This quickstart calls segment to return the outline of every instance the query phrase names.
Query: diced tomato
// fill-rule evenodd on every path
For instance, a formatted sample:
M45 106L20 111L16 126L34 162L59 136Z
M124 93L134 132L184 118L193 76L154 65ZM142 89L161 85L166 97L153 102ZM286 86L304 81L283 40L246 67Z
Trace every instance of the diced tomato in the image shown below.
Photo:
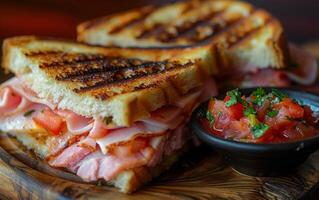
M266 125L267 124L275 130L277 131L275 132L282 132L284 130L294 126L296 123L295 121L288 118L287 118L286 114L281 114L281 110L278 115L274 117L266 117L264 121L265 121Z
M213 116L215 120L214 127L217 129L222 129L226 128L233 119L232 120L232 115L229 109L225 106L224 102L215 100L211 100L209 104L209 110Z
M242 117L243 117L243 114L244 108L242 104L238 102L238 103L235 104L229 107L228 108L231 114L232 118L238 120ZM230 98L229 96L226 96L224 100L224 102L226 102L231 99Z
M308 106L303 106L304 110L304 117L307 123L312 124L310 125L315 125L315 118L313 117L313 113L310 107Z
M225 139L226 138L233 138L240 139L247 138L250 134L249 122L248 121L246 118L242 118L242 119L234 121L231 122L229 126L224 132Z
M41 111L36 113L37 114L33 117L33 121L38 125L44 128L49 131L53 134L55 135L59 135L64 123L63 118L56 114L48 108L46 108Z
M263 121L264 120L270 105L270 101L269 100L265 100L263 105L261 107L257 108L257 113L258 119L259 121Z
M285 98L280 102L272 106L278 110L279 110L279 114L285 115L287 117L295 119L300 118L302 118L304 115L304 109L298 104L292 101L294 100L287 98Z
M286 139L284 140L294 141L302 139L302 138L315 136L317 133L316 129L312 126L307 126L304 124L299 122L297 125L291 128L287 129L282 132L282 136Z

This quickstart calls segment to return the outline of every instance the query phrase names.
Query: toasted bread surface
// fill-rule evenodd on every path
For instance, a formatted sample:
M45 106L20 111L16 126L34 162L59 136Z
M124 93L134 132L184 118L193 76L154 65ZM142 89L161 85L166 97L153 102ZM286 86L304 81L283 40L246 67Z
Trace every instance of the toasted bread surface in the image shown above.
M54 103L61 109L69 109L81 115L91 117L110 117L114 124L128 126L138 120L149 116L151 111L155 110L164 105L173 103L193 89L200 87L205 80L207 73L198 63L197 58L187 50L173 50L171 55L169 51L157 50L143 50L139 51L132 49L93 47L81 44L52 40L41 39L34 37L18 37L5 40L3 48L3 67L13 72L18 76L33 90L42 98L49 100ZM181 56L184 51L186 56Z
M148 7L113 15L108 17L98 19L85 22L79 25L77 29L79 41L87 43L108 46L135 47L159 47L163 48L174 47L187 47L197 45L209 45L217 55L212 54L212 57L216 57L219 61L217 64L221 71L225 67L229 67L238 66L238 63L252 71L251 66L259 68L273 67L274 68L284 68L287 64L289 60L289 55L283 29L279 21L267 12L256 8L246 2L227 0L191 0L171 4L158 8Z

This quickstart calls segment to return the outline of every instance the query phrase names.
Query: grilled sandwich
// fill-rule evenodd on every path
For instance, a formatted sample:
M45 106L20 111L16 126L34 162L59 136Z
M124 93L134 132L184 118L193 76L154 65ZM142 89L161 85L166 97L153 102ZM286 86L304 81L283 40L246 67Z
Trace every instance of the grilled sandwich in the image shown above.
M68 170L76 174L86 181L97 181L101 179L127 193L134 191L159 173L168 168L187 147L192 138L185 125L192 111L196 105L217 92L213 81L207 75L207 70L200 63L189 51L175 50L145 50L137 51L133 49L109 48L94 47L81 44L63 41L44 39L30 36L5 39L3 46L3 67L8 71L13 72L16 76L1 85L0 94L0 130L6 132L15 137L30 149L34 151L52 166Z
M289 55L283 29L279 21L264 10L258 9L247 3L239 1L217 0L191 0L176 3L157 8L151 7L147 7L94 20L82 23L78 27L78 40L82 42L107 46L136 47L159 47L164 48L177 46L182 48L186 48L193 45L211 45L213 49L216 48L213 52L215 57L219 57L217 65L221 67L237 65L251 67L265 68L272 67L280 70L286 66L289 60Z
M285 34L281 23L267 11L257 8L246 2L229 0L191 0L183 1L159 7L150 6L85 22L77 26L78 40L85 43L106 46L134 47L145 48L177 48L186 49L200 46L207 50L206 57L210 61L209 65L214 69L214 74L221 86L243 87L260 86L289 86L292 81L304 84L311 84L315 80L312 74L316 74L316 68L314 64L299 71L309 71L305 73L299 73L291 75L291 67L300 61L291 56L291 50L285 38Z

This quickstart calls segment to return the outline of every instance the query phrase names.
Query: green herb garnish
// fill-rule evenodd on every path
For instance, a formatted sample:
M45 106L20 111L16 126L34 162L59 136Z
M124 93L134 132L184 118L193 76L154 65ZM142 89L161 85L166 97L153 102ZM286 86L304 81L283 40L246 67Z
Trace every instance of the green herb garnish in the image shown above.
M209 121L210 122L210 126L212 126L214 124L215 120L214 116L212 115L210 111L207 111L206 116L206 117Z
M264 97L266 95L266 91L262 88L257 88L251 95L257 98Z
M28 110L30 111L25 112L23 116L26 117L30 116L31 115L35 112L34 108L33 110Z
M273 88L272 90L272 94L277 98L278 98L279 101L283 101L281 100L288 97L288 95L282 92L277 89Z
M270 110L267 114L267 116L272 118L273 117L277 116L278 112L277 110Z
M265 134L265 133L269 128L269 126L268 125L263 123L258 123L260 124L257 124L251 128L252 133L255 139L259 138Z
M227 91L227 96L231 97L230 98L226 103L226 105L225 103L226 107L229 107L234 105L237 104L239 98L240 100L241 98L241 94L238 89L239 88L232 90L228 92Z
M248 117L250 115L255 115L256 113L255 109L251 106L243 106L245 107L244 110L244 116Z
M112 121L112 117L104 117L103 120L103 122L107 125L111 124L113 120Z
M255 99L251 102L254 104L260 106L262 106L264 102L267 98L265 97L267 97L266 92L263 88L257 88L251 95L255 97Z

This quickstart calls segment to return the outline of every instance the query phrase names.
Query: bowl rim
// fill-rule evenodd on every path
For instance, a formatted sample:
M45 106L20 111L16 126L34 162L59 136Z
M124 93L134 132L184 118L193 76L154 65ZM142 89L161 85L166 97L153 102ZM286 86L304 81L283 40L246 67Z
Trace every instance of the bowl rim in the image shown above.
M244 142L222 138L209 133L201 124L199 118L199 113L203 113L203 109L207 110L207 106L209 99L199 105L192 114L190 122L191 128L194 133L201 139L205 142L216 147L223 146L227 146L233 148L233 150L241 150L258 152L273 151L279 151L291 149L298 151L306 146L314 144L318 144L319 149L319 134L313 137L306 138L301 140L284 142L270 143L258 143ZM265 87L254 87L250 88L238 89L241 91L252 91L258 88L270 89L274 88L282 91L295 92L302 94L310 95L314 98L318 98L319 101L319 95L311 92L298 90L299 89L289 88ZM214 98L219 98L224 96L225 94L219 95Z

